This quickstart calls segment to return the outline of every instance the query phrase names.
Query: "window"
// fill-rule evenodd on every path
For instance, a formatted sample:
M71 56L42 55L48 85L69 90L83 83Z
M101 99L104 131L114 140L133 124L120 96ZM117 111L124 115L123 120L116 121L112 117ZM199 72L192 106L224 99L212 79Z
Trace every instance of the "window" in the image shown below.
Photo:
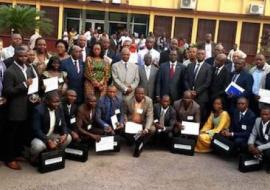
M217 43L222 43L226 51L227 52L228 52L232 49L233 45L235 42L236 30L237 26L237 22L233 21L220 21L219 24L218 36Z
M192 27L193 23L193 19L191 18L177 18L175 19L175 23L174 36L177 38L184 37L182 38L186 39L186 42L189 43L191 42Z
M257 45L259 37L260 24L258 23L253 23L243 22L242 28L240 45L240 49L249 55L255 55L257 51Z
M213 38L215 35L215 30L216 22L215 20L199 19L198 24L197 36L197 40L195 41L199 42L204 41L205 37L205 36L207 33L211 33Z

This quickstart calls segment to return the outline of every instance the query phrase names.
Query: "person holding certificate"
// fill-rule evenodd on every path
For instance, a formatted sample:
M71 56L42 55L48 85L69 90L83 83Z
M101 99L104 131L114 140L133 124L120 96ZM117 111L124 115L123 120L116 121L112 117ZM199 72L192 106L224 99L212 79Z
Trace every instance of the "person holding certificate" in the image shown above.
M175 124L176 120L176 113L173 107L171 106L170 105L170 98L168 95L164 95L161 99L160 103L158 103L154 105L154 123L156 130L155 136L155 140L156 140L163 145L169 147L171 142L173 128Z
M96 120L99 127L103 129L105 134L110 135L115 135L115 133L119 134L123 131L124 127L124 119L123 104L122 100L118 97L117 96L117 89L116 87L112 85L113 86L108 86L107 90L106 95L101 97L98 102L97 104L96 113Z
M131 131L126 128L134 127L138 125L135 124L138 124L142 126L142 130L138 131L137 135L135 135L140 137L135 139L135 146L134 157L139 157L142 150L142 146L146 144L150 139L152 135L155 131L155 127L153 125L153 107L152 100L144 94L144 88L138 86L135 90L135 96L130 99L125 101L125 118L127 122L125 131ZM134 138L130 134L126 134L129 140L133 139ZM127 125L127 123L133 123L136 125Z
M229 114L225 111L223 110L223 106L222 99L220 98L216 98L213 103L213 110L208 118L207 122L205 123L203 127L200 131L195 149L196 152L202 152L200 153L210 152L211 150L211 141L215 133L218 133L225 129L229 128L230 124L230 118Z

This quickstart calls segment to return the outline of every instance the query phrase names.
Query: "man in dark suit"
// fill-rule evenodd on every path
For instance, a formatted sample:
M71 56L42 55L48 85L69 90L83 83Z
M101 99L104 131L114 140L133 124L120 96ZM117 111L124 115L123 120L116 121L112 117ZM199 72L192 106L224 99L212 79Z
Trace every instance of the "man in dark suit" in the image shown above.
M212 79L212 70L211 66L204 61L205 59L205 50L201 49L197 49L197 60L196 64L189 64L186 70L185 79L185 87L187 90L191 90L192 96L193 94L194 99L200 106L201 120L202 122L206 121L206 120L208 116L208 109L207 105L209 100L209 96L208 91L210 87Z
M124 127L124 118L123 101L118 97L117 96L117 88L114 86L108 86L106 95L101 97L98 102L97 104L96 111L96 120L98 127L105 131L104 132L104 133L109 135L113 135L118 134L122 132ZM118 122L114 124L116 128L114 128L111 118L114 114L117 118Z
M78 110L77 104L76 103L77 97L77 93L73 90L67 90L65 97L61 103L62 108L64 113L65 120L67 127L67 129L72 138L73 141L77 141L79 140L79 136L77 132L76 125L76 118Z
M225 50L223 46L221 45L223 44L217 44L214 48L214 52L213 56L206 59L205 62L215 67L215 63L216 57L220 54L225 54ZM227 58L226 56L225 65L229 65L232 64L231 60L227 59Z
M206 54L206 59L213 56L214 54L214 49L216 45L212 40L212 35L211 33L207 33L205 36L205 41L200 43L199 42L197 46L199 50L200 49L201 49L205 50Z
M72 139L68 132L66 125L63 109L60 105L60 98L57 91L51 91L46 94L45 98L44 103L40 104L41 105L36 106L33 114L33 124L34 138L31 143L31 161L35 162L41 152L47 149L52 150L58 148L64 148L70 143Z
M67 72L68 86L68 88L73 90L77 92L77 103L81 104L83 101L83 92L84 78L83 76L84 72L84 68L83 63L80 59L81 55L81 48L78 46L73 46L71 50L71 57L65 60L61 63L61 70Z
M164 95L168 95L170 96L172 101L179 100L182 95L182 94L184 87L184 82L183 84L184 78L185 68L182 64L177 61L177 52L177 50L170 51L170 61L163 64L160 67L158 74L156 89L156 94L157 100Z
M237 109L234 113L231 119L231 125L230 130L226 129L226 130L221 131L221 135L222 135L231 139L232 139L235 144L236 148L242 152L243 152L247 151L248 145L247 147L247 142L250 134L252 130L256 119L256 115L249 109L248 104L248 99L244 97L242 97L237 100Z
M15 57L14 55L15 60L13 64L8 68L4 74L3 91L4 95L7 99L8 105L7 103L8 117L9 122L6 134L7 141L6 144L6 156L5 161L8 167L12 169L20 170L21 168L19 164L15 160L20 154L23 136L22 138L20 130L26 125L26 123L28 116L28 95L27 97L28 87L32 84L32 80L27 74L27 69L28 69L26 65L28 57L27 54L27 50L20 46L15 48Z
M143 87L146 95L154 100L155 96L155 92L156 82L158 72L158 68L153 65L152 64L152 58L151 54L146 54L144 58L145 65L143 66L139 66L139 77L140 79L139 86Z
M217 56L215 60L215 66L213 69L212 82L210 88L210 104L211 106L215 98L219 97L223 99L223 101L225 100L226 96L225 90L230 82L230 73L225 67L226 55L222 53Z
M270 90L270 74L269 72L266 76L265 81L265 89L266 89Z
M169 147L171 142L172 134L173 129L176 122L176 113L173 107L171 106L170 105L170 98L168 95L164 95L161 99L160 103L155 104L153 110L154 108L154 121L155 127L156 129L154 138L160 143Z
M234 64L235 64L235 71L232 75L231 80L231 82L235 82L238 85L244 89L244 92L240 95L247 98L249 100L252 94L253 79L252 75L245 71L245 60L243 59L237 59ZM236 106L236 102L238 98L238 96L236 95L229 94L227 95L228 101L228 103L229 111L232 115Z
M161 52L160 55L159 65L161 65L162 64L170 61L169 54L170 56L170 51L172 51L176 50L177 52L177 60L178 62L182 62L183 61L183 57L184 55L179 51L178 46L178 41L175 37L174 39L171 39L170 46L171 47L167 50Z
M86 61L86 57L88 56L90 52L90 48L88 47L87 46L87 38L83 35L79 35L78 39L78 43L77 43L78 45L81 49L81 59L84 63Z
M118 54L117 55L115 51L110 48L110 40L104 37L101 40L103 51L104 49L104 57L108 59L110 64L116 63L117 62L121 60L120 56Z
M256 119L255 123L249 138L248 143L248 147L249 151L254 157L258 158L262 158L267 164L267 173L270 173L270 108L262 108L260 115L260 117Z

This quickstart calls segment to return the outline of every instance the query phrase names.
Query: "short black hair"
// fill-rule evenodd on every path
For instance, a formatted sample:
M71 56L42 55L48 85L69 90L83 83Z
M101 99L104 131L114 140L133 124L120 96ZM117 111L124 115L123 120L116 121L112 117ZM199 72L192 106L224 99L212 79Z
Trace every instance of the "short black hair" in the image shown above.
M95 42L92 46L91 50L89 54L91 57L94 57L94 53L93 50L94 52L94 47L95 45L99 45L101 47L101 51L100 56L101 58L105 58L104 57L105 52L102 45L100 41L96 41L98 42Z
M58 61L60 65L61 63L60 58L57 56L53 56L49 59L46 69L48 71L53 69L53 65L52 67L53 62Z
M65 49L66 53L67 52L69 47L68 43L64 40L62 39L60 39L56 41L55 46L56 48L58 44L62 43L64 45Z
M60 97L58 91L59 90L55 90L53 91L47 92L45 95L44 100L45 102L49 102L50 101L55 97Z

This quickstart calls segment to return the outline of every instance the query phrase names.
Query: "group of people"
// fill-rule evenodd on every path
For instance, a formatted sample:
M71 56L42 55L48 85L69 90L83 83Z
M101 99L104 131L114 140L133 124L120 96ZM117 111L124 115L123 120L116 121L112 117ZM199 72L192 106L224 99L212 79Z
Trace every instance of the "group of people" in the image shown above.
M201 125L200 133L197 138L195 152L211 152L211 140L216 133L220 134L235 143L237 151L251 154L256 157L261 157L270 165L270 109L268 104L260 102L259 89L270 89L270 67L262 54L256 54L254 61L254 66L249 70L245 60L245 54L235 47L230 59L226 56L224 48L221 43L215 44L211 38L211 34L207 34L205 41L195 45L185 46L184 52L179 47L179 39L171 39L167 49L160 52L155 49L156 39L152 36L148 36L142 49L134 49L127 33L116 40L121 49L112 49L109 37L103 36L97 41L89 43L85 35L79 35L77 40L70 48L66 41L61 39L57 41L55 46L57 51L54 56L47 51L45 38L40 37L36 39L34 49L30 49L27 45L23 44L21 35L14 33L11 37L11 43L4 51L4 60L0 62L0 111L2 147L5 153L3 159L7 166L13 169L22 169L18 162L24 146L30 146L30 162L35 163L40 153L45 150L52 150L65 147L72 142L79 142L90 143L99 142L102 136L110 135L122 137L129 146L134 145L134 156L139 157L142 151L141 144L154 143L166 147L170 147L173 138L182 138L181 132L185 127L182 122L195 122ZM126 133L125 126L128 121L144 126L137 136ZM58 89L47 92L43 80L58 76ZM232 81L245 90L240 94L232 94L224 92ZM29 87L33 85L34 79L38 79L38 92L28 94ZM116 116L118 122L112 123L111 116Z

